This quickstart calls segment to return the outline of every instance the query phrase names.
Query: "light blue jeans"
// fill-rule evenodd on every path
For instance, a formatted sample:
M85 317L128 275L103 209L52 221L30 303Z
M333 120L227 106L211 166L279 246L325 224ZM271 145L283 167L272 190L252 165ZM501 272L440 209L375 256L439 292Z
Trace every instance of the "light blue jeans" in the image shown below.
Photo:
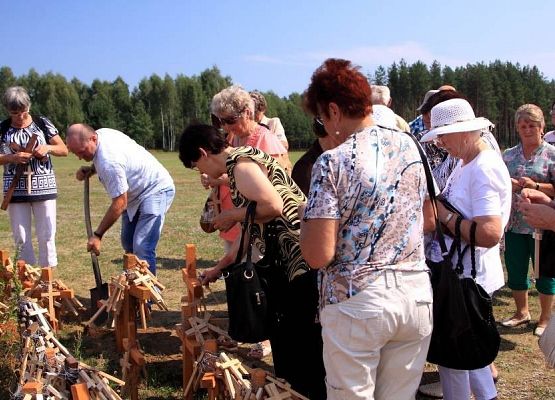
M151 273L156 274L156 248L160 237L166 214L172 204L175 194L175 189L168 189L159 192L148 197L143 200L132 221L130 220L126 212L122 215L122 221L121 240L123 249L128 253L133 253L140 259L147 260Z

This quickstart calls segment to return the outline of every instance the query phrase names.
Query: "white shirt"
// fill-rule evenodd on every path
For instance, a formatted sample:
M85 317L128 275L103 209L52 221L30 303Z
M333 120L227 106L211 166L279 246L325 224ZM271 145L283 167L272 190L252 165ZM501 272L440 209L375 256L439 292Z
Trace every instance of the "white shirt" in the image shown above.
M146 197L167 189L175 189L173 181L169 173L153 155L122 132L108 128L103 128L96 131L98 138L97 149L93 158L94 165L99 178L109 195L113 199L127 192L127 214L132 220L141 203Z
M554 130L546 133L543 138L545 141L552 145L555 145L555 130Z
M287 139L285 133L284 128L279 118L278 117L270 118L269 118L265 116L259 121L263 124L267 126L271 133L275 134L281 142L283 142L287 143Z
M443 193L451 204L461 212L466 219L471 219L478 216L500 216L502 221L502 230L506 226L509 220L511 208L511 184L509 172L500 155L494 150L486 150L481 152L469 163L463 166L461 159L450 176ZM476 247L476 280L488 293L492 293L504 285L504 275L500 255L499 244L491 248ZM471 277L471 257L469 248L463 258L464 276ZM450 237L445 237L447 247L450 248L452 241ZM456 251L452 261L455 266L458 258Z

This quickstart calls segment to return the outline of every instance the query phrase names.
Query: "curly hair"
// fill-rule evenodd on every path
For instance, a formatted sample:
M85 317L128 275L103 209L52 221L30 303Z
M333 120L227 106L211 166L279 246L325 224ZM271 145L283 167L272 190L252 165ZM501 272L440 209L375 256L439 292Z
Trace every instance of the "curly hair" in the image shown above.
M540 107L534 104L524 104L517 109L515 113L515 126L518 124L519 120L523 118L529 120L533 122L540 123L543 128L545 125L545 121L543 113Z
M348 60L331 58L324 61L322 65L316 69L312 76L310 85L303 95L303 106L306 111L315 116L322 112L329 118L328 105L333 102L338 106L343 113L352 118L363 118L372 112L371 97L371 90L370 85L366 77L359 71L360 67L354 65Z
M254 119L254 101L249 93L240 86L238 85L233 85L222 90L213 97L210 108L211 113L215 115L219 118L224 118L238 115L246 109L250 109L250 118Z
M253 98L256 112L260 112L265 113L267 109L267 104L266 100L264 96L260 91L255 90L250 92L250 96Z

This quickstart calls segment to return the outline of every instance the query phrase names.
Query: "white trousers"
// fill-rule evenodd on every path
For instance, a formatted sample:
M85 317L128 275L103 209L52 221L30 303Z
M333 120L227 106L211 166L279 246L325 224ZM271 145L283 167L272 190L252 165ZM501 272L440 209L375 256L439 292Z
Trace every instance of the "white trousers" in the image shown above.
M491 372L490 366L485 367L473 370L459 370L438 366L440 380L442 387L444 400L451 400L470 399L473 392L475 400L489 400L497 397L497 392Z
M39 252L38 263L39 267L57 266L57 256L55 243L56 225L56 199L43 201L20 203L10 203L8 209L14 242L19 251L19 259L23 259L27 263L35 266L37 262L33 247L31 231L32 227L32 219L34 216L35 224L35 231L37 239Z
M396 272L389 270L384 272L369 287L347 300L340 303L325 306L321 312L324 363L326 371L327 400L346 399L414 399L423 371L432 332L432 291L428 272Z

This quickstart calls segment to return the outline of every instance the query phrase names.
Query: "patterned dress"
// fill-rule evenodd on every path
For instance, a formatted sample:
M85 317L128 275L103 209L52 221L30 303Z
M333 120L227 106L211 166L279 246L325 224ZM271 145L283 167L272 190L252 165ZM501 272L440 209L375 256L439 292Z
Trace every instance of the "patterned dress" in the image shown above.
M31 184L30 195L28 192L28 170L21 178L19 183L16 187L11 202L15 203L41 201L56 199L57 195L57 189L53 166L49 154L44 159L40 160L33 158L29 162L28 167L31 171ZM37 145L49 144L51 138L58 135L58 131L50 121L44 117L40 117L43 121L47 129L47 133L42 131L35 122L24 128L18 128L10 127L6 133L0 140L1 149L4 154L13 154L17 152L17 148L25 148L34 133L38 135ZM7 191L15 175L17 164L4 164L4 174L3 179L4 193Z
M300 189L274 158L259 150L251 147L238 147L233 150L227 160L226 165L229 178L232 200L235 207L245 207L249 201L237 189L234 174L235 167L240 158L248 158L267 168L270 181L281 197L284 203L283 213L271 222L275 228L278 242L279 259L284 261L283 266L290 281L308 271L309 267L302 257L299 244L300 224L297 207L307 199ZM252 231L255 238L254 244L264 253L265 245L262 238L267 224L255 224Z
M334 261L327 267L320 270L320 306L342 302L363 290L379 276L381 269L393 269L404 271L422 271L427 269L424 260L422 207L426 192L426 179L420 156L415 144L408 135L375 126L354 134L338 147L321 155L313 167L312 179L305 219L339 219L339 228Z
M522 177L528 177L536 182L543 183L555 183L555 147L543 141L537 149L532 154L528 161L524 156L523 149L521 144L506 150L503 154L503 159L509 171L511 178L518 179ZM525 222L517 206L517 198L513 195L512 200L511 218L506 230L516 233L523 234L533 234L533 228Z

